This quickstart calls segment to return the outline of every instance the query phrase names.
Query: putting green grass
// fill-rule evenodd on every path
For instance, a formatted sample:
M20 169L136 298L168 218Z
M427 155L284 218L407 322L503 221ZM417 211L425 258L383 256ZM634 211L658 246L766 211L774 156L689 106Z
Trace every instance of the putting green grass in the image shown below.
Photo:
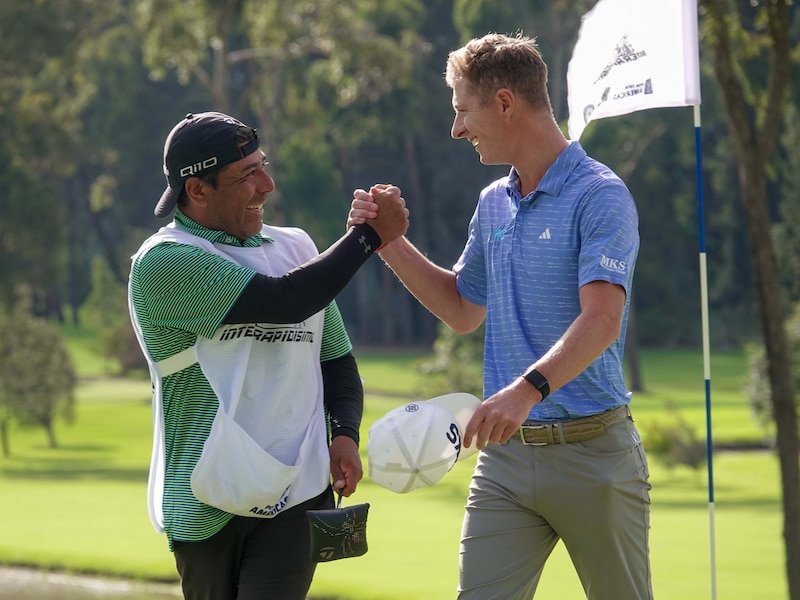
M424 600L453 597L457 585L458 544L463 506L475 457L458 464L439 484L403 495L391 493L365 479L352 502L371 502L368 526L369 551L364 557L320 565L311 591L319 596L368 600ZM716 497L714 511L717 592L719 598L740 599L763 598L778 599L786 597L779 497L778 461L770 451L720 453L714 460ZM696 472L682 467L669 472L651 457L652 484L651 553L654 591L658 599L681 600L709 597L712 579L710 568L710 515L706 469ZM537 597L568 600L585 598L563 545L559 544L545 569ZM380 414L404 401L372 396L371 404Z
M155 533L148 522L145 498L151 439L149 383L141 380L100 378L97 370L79 386L76 422L56 425L60 449L48 449L43 431L11 428L11 458L0 458L0 564L30 565L51 569L173 581L178 579L164 537ZM369 552L363 557L319 565L311 597L344 600L424 600L453 598L457 581L458 541L466 492L474 457L456 465L438 485L403 495L393 494L365 479L350 502L370 502L368 529ZM778 465L771 451L729 452L718 452L714 460L716 503L714 511L717 596L731 600L786 598ZM651 555L655 593L659 600L710 598L710 525L706 469L694 471L681 467L669 472L651 456L652 504ZM689 352L659 353L643 354L645 392L635 396L633 411L641 430L652 420L667 418L666 404L674 404L703 438L705 417L701 358ZM410 400L386 393L414 394L417 355L361 352L359 362L366 383L367 399L362 435L365 441L369 425L391 408ZM712 362L714 441L756 440L760 437L741 392L743 360L737 354L716 356ZM563 546L559 545L545 569L538 597L570 600L584 597Z

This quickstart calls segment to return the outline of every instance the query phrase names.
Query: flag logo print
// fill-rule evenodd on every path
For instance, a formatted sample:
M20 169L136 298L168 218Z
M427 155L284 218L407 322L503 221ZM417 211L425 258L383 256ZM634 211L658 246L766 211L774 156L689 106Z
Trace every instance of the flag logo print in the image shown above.
M544 240L550 240L551 238L551 234L550 229L549 227L545 229L545 231L540 234L539 239Z
M594 83L595 84L602 80L610 73L611 69L617 66L632 62L645 57L647 52L644 50L637 52L629 40L629 35L625 34L617 43L614 52L614 57L603 69Z
M697 40L696 0L598 0L594 8L584 15L567 73L569 117L568 122L569 137L577 141L588 123L595 120L653 108L696 105L700 104L699 69L699 56Z

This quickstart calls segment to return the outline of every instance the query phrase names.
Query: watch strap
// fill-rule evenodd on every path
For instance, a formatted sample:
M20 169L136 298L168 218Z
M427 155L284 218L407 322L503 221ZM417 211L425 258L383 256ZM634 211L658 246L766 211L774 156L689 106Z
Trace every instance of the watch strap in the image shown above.
M539 371L534 368L528 370L521 376L525 379L540 391L543 401L550 393L550 387L547 380Z

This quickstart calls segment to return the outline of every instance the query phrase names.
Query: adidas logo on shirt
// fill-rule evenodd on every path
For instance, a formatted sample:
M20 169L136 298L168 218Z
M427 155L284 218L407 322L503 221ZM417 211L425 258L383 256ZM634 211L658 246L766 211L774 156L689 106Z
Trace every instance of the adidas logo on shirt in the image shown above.
M539 239L543 240L547 240L551 239L551 237L550 228L548 227L544 232L540 234Z

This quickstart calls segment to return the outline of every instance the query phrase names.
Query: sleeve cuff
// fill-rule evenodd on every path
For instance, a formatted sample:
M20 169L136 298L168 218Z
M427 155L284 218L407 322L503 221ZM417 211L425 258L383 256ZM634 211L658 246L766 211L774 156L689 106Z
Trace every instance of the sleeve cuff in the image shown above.
M333 429L331 433L331 439L338 437L342 435L346 436L350 438L359 446L360 440L360 435L358 430L348 426L340 426Z

